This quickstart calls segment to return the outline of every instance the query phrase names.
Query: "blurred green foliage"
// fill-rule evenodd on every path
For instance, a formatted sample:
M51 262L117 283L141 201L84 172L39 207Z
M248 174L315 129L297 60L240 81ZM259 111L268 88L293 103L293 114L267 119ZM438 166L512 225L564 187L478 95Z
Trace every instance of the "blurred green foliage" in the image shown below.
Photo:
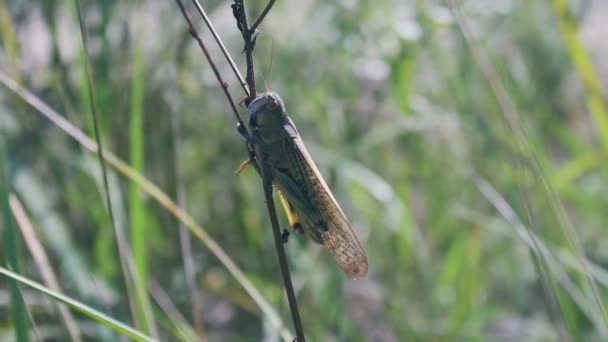
M465 39L454 15L443 1L347 0L335 1L278 1L262 25L255 53L258 86L280 93L305 142L368 252L371 273L363 280L348 280L326 251L294 233L286 246L305 330L310 340L378 341L519 340L607 340L608 328L602 308L606 298L608 195L605 116L606 39L608 7L603 1L455 1L474 34L474 45ZM83 1L91 49L90 54L104 145L176 199L181 188L186 210L210 233L280 313L285 324L291 324L259 178L252 169L234 177L234 171L247 155L225 98L200 50L190 36L174 1L103 1ZM0 93L0 132L11 181L8 187L24 201L66 294L133 325L105 201L98 160L4 87ZM85 63L74 4L70 1L0 1L0 69L92 136L93 131L84 69ZM177 220L123 177L110 171L111 195L119 225L129 233L141 278L156 282L191 325L193 299L188 289ZM192 255L207 340L270 340L278 334L236 281L203 245L193 238ZM211 1L203 5L238 65L244 67L243 45L228 2ZM34 324L48 341L69 338L53 308L26 290L23 295ZM517 114L516 122L523 135L512 129L474 53L487 55ZM14 336L15 313L11 311L8 280L0 277L0 339ZM191 11L237 101L244 95L199 18ZM161 304L154 311L162 341L180 337L167 319L177 318ZM96 340L112 340L112 335L78 316L83 335ZM38 270L23 247L19 256L22 274L39 281ZM264 0L245 1L253 18L265 6ZM9 254L3 247L0 256L6 266ZM0 238L7 239L7 227L3 226Z

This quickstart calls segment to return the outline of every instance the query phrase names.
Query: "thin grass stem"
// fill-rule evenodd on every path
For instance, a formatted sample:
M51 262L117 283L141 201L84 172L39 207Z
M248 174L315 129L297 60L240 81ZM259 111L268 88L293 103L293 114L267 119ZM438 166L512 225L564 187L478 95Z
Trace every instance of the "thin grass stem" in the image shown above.
M220 48L220 49L225 57L243 89L247 97L250 97L250 93L249 89L238 68L234 62L230 54L226 48L211 22L203 8L198 0L192 0L203 20L209 29L212 35Z
M158 336L155 332L153 321L151 315L151 311L145 287L141 284L139 276L135 274L136 270L128 246L127 241L122 231L118 227L115 218L110 193L104 154L96 102L92 72L90 62L88 56L88 43L87 32L82 12L81 4L79 0L75 0L77 10L82 42L84 51L88 92L90 100L90 108L93 122L96 144L101 147L97 151L101 168L107 208L111 223L114 232L121 261L121 267L128 294L129 302L132 315L137 319L138 325L143 328L146 333L152 333L153 336ZM132 278L130 274L134 275Z

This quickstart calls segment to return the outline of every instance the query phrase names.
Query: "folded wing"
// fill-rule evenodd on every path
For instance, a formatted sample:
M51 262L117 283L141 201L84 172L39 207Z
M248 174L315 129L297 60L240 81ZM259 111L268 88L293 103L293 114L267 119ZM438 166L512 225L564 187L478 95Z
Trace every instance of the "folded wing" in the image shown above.
M300 136L290 137L289 144L293 144L288 150L292 152L290 158L294 159L292 165L297 165L298 170L291 170L294 181L301 189L309 203L303 207L293 206L297 215L300 219L305 232L310 236L310 231L316 237L320 236L319 242L326 246L342 269L351 277L360 278L366 276L368 269L367 257L351 226L328 187L309 154ZM280 189L290 203L301 200L291 198L288 192ZM311 214L309 207L313 208Z

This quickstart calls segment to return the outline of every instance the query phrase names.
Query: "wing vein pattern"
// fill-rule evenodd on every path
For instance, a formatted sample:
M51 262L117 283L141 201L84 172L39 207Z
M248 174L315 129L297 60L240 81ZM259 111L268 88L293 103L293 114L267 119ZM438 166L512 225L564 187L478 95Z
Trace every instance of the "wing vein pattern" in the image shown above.
M286 165L292 166L286 170L287 175L292 179L303 194L305 199L293 198L286 186L278 180L276 184L287 199L291 203L298 217L302 220L301 224L307 235L316 242L325 245L338 263L350 276L359 278L366 275L368 268L368 263L366 255L352 228L314 163L300 137L296 135L283 140L285 154L283 157L291 159ZM310 202L298 205L293 204L302 200ZM306 213L304 207L311 208L312 212ZM275 177L276 181L281 177Z

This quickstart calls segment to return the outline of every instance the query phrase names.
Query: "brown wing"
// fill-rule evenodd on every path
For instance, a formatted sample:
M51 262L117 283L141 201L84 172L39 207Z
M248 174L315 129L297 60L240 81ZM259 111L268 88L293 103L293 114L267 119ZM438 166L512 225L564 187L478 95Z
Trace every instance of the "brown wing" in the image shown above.
M291 138L294 145L294 157L303 169L301 173L306 184L307 189L310 189L309 198L311 203L318 212L323 221L324 227L314 227L321 232L321 243L326 246L337 262L346 273L355 278L362 278L367 274L368 268L368 264L367 257L351 226L317 168L300 137L296 136ZM306 215L298 215L302 217Z

